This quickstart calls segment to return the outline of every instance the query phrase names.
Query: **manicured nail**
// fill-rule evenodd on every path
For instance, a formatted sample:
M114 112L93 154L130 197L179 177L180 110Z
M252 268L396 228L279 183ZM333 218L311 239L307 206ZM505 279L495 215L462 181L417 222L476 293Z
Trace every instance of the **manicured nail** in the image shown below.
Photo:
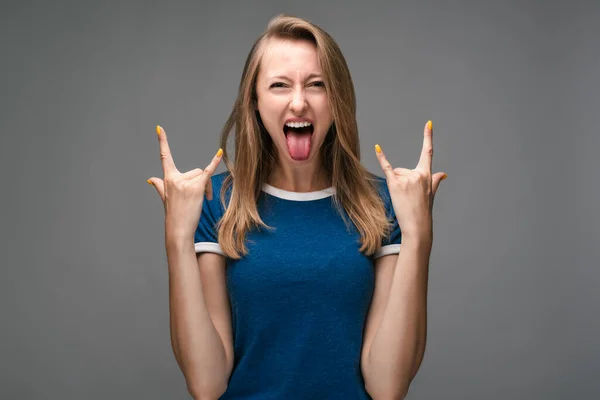
M428 130L432 130L432 122L430 119L427 123L427 126Z
M380 146L377 144L375 145L375 149L377 153L381 153L381 151L382 151Z
M152 180L151 182L148 178L147 182L148 184L153 185Z
M447 174L443 174L445 175L440 179L442 180L446 179L448 176Z
M220 157L222 155L223 151L220 147L216 155L218 157Z
M160 135L161 128L158 124L156 127L156 131L157 135Z

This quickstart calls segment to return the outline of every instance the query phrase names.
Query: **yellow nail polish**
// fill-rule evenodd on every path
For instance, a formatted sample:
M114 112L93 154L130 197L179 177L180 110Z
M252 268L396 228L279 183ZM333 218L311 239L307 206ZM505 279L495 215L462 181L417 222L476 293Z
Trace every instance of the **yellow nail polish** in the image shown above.
M157 135L160 135L161 128L158 124L156 127L156 131Z
M445 175L440 179L442 180L446 179L448 176L447 174L443 174Z
M432 130L432 122L430 119L427 123L428 130Z
M222 155L223 151L220 147L216 155L218 157L220 157Z
M382 151L380 146L377 144L375 145L375 149L377 153L381 153L381 151Z
M153 185L152 180L151 182L148 178L147 182L148 184Z

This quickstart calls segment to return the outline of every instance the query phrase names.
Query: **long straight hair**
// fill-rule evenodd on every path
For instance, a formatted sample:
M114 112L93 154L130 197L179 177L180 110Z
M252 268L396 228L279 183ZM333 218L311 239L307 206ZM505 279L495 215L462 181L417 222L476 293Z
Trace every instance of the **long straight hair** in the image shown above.
M270 39L306 40L315 45L319 62L324 76L328 103L333 117L333 123L320 150L322 164L336 190L333 198L335 206L347 226L352 222L360 234L361 246L359 250L367 255L373 255L380 246L382 238L389 234L390 228L384 205L377 191L376 177L364 168L360 161L360 150L356 112L356 102L353 82L345 60L339 47L329 34L317 26L303 19L284 15L280 15L272 19L263 33L254 44L246 60L242 75L237 98L232 111L221 133L221 147L224 151L223 160L229 173L222 185L221 202L225 206L227 189L231 189L230 200L223 217L218 224L218 239L221 249L229 258L238 259L248 251L245 242L247 232L254 228L273 229L264 223L258 212L257 203L263 183L267 182L276 161L272 140L262 124L257 109L256 81L262 57ZM235 134L235 162L231 162L228 156L227 147L229 135L233 130ZM344 217L344 210L351 221Z

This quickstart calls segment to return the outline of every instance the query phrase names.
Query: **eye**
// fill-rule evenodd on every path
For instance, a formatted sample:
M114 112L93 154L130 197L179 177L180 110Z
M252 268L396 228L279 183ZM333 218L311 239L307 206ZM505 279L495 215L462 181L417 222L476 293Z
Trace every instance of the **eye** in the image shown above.
M315 81L311 83L311 86L321 87L325 87L325 85L323 81Z
M278 88L285 87L285 84L282 82L276 82L272 84L271 83L270 88Z

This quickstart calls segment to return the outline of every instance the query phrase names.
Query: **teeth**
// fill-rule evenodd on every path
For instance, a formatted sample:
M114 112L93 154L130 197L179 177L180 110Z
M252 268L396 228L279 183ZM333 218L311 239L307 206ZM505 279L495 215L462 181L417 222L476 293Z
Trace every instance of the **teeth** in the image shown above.
M286 123L285 125L292 128L301 128L311 126L312 124L308 122L288 122L290 123Z

